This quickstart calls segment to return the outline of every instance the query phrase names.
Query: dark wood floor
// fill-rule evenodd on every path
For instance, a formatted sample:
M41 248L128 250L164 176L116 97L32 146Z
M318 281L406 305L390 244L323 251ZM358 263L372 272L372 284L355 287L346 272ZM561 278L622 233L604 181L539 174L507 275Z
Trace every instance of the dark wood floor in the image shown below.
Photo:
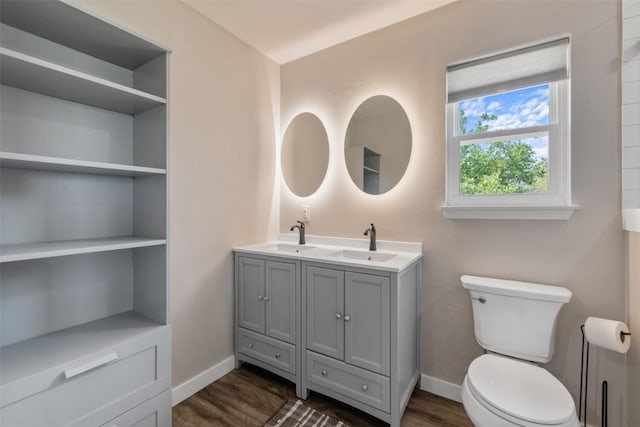
M239 369L233 371L173 408L172 415L173 427L227 426L232 427L260 427L289 399L296 399L294 384L259 368L245 364ZM413 394L402 420L402 425L409 427L473 427L466 415L461 404L417 389ZM322 412L346 422L355 427L364 427L387 426L387 424L356 409L327 397L311 392L305 404Z

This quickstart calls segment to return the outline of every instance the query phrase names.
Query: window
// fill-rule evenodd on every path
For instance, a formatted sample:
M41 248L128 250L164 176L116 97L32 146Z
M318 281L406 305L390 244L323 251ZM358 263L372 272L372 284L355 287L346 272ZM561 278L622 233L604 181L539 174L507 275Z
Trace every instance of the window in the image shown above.
M446 202L443 208L445 215L452 218L567 219L577 207L571 205L570 184L569 98L569 38L557 40L454 65L447 67L447 147Z

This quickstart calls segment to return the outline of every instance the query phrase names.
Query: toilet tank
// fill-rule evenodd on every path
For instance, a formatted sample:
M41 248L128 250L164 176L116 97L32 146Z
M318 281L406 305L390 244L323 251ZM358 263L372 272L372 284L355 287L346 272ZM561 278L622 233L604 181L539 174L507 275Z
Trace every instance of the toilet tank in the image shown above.
M475 336L479 344L486 350L526 360L543 363L547 362L553 357L557 315L564 304L570 301L572 295L571 291L563 287L466 275L462 275L461 280L463 287L469 290L471 295L474 321Z

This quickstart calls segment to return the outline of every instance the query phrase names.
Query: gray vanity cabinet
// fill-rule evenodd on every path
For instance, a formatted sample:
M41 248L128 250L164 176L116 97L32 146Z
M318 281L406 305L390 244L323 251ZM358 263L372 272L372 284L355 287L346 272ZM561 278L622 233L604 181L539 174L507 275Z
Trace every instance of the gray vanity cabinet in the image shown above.
M236 254L236 328L236 364L246 361L269 370L297 383L296 375L299 370L299 356L296 350L299 319L299 262L265 257L244 256Z
M381 374L389 375L389 278L370 274L355 273L316 267L306 267L307 348L314 351Z
M358 408L388 422L393 426L399 426L404 409L419 378L418 362L419 358L418 338L419 334L419 261L398 272L354 267L325 263L303 262L302 310L304 353L303 357L302 396L312 390L329 396Z
M420 261L419 248L396 255L401 262L371 261L370 255L352 262L334 256L335 248L309 248L302 254L295 245L269 242L265 244L234 248L236 317L235 328L235 346L236 368L244 361L263 368L295 383L297 396L305 400L310 390L326 395L364 411L397 427L414 388L419 381Z

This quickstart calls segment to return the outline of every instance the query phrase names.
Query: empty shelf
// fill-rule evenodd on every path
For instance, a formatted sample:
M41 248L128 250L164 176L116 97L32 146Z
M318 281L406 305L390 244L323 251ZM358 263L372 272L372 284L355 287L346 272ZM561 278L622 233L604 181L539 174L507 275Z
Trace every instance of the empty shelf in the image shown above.
M135 69L162 54L170 51L170 49L124 29L115 23L107 21L71 2L65 1L0 1L0 18L3 23L103 60L131 69Z
M166 104L166 99L116 83L46 61L4 48L0 48L0 76L2 84L70 101L105 109L122 113L134 115L157 107Z
M135 166L130 165L88 161L55 157L5 152L0 152L0 167L62 172L83 173L134 177L139 176L162 174L167 174L165 169Z
M52 257L73 255L127 249L161 245L167 244L165 239L158 239L131 237L117 237L113 238L87 239L19 244L5 245L0 246L0 263Z

